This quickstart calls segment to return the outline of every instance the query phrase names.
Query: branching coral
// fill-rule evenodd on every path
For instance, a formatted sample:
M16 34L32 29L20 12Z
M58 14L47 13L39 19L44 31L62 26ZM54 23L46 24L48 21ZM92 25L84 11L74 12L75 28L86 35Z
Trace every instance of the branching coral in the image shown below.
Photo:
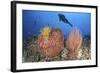
M66 42L66 46L67 46L69 51L69 55L71 58L72 59L77 59L78 52L80 47L81 47L82 43L82 36L79 30L80 29L74 28L73 28L70 33L68 37Z
M55 57L55 56L59 55L59 54L62 50L64 46L64 39L63 32L59 29L52 29L50 33L49 31L48 33L45 31L42 31L44 32L40 34L38 38L38 44L40 48L41 53L46 57L51 58ZM48 37L42 34L45 32L46 32L47 35L49 33L49 37L47 38Z

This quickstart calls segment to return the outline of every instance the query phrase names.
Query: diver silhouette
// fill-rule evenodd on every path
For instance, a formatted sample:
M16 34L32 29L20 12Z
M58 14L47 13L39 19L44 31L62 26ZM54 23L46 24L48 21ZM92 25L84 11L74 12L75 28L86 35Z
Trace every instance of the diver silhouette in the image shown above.
M73 26L63 14L58 14L59 18L59 20L65 23L70 25L72 27Z

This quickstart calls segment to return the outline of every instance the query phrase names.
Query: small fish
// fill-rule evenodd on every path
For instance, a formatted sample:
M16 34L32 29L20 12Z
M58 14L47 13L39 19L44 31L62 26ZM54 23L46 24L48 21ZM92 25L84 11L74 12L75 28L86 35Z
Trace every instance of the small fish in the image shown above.
M70 25L72 27L73 26L63 14L58 14L59 18L59 20L65 23Z

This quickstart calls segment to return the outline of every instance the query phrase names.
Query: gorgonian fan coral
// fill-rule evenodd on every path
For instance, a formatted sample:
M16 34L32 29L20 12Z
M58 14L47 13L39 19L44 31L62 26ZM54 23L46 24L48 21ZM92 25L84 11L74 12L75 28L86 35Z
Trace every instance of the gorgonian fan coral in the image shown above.
M44 30L46 28L44 28L41 34L39 35L38 40L38 44L40 48L41 54L43 54L45 57L52 58L60 54L60 53L63 49L64 45L64 39L63 32L59 29L52 29L51 31L51 28L49 32L48 32ZM45 33L45 31L47 35L48 33L48 37L46 34L46 36L42 33Z
M66 47L67 47L69 51L69 55L71 59L77 59L78 52L80 47L81 47L82 43L82 36L79 29L77 28L72 28L71 32L70 32L68 37L66 41Z

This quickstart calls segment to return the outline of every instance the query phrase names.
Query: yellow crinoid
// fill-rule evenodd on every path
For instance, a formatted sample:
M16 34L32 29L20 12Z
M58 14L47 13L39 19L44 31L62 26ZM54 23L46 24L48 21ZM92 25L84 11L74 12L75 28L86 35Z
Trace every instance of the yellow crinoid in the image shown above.
M49 38L49 35L51 31L51 28L49 27L44 27L41 32L41 33L44 37Z

